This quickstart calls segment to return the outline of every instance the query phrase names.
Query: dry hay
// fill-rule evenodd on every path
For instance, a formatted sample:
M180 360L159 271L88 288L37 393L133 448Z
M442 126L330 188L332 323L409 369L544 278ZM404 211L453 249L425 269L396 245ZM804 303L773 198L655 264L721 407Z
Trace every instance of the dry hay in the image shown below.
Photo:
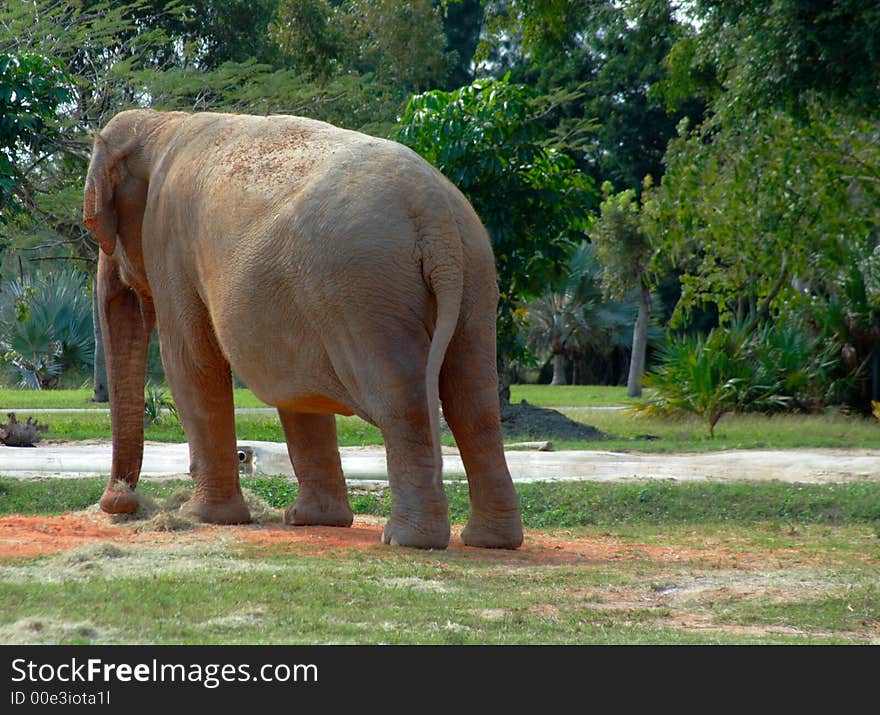
M138 532L149 531L169 532L186 531L198 528L199 524L198 520L180 510L193 496L192 489L179 489L166 498L159 500L140 490L132 490L123 483L118 483L115 488L129 491L139 503L134 513L111 515L111 523L130 526ZM243 489L242 493L246 504L251 514L252 523L260 525L283 523L283 512L273 507L251 490Z
M117 642L114 631L104 628L100 628L88 621L76 622L68 622L49 617L31 616L11 623L0 625L0 643L8 645L49 645L68 642L99 642L103 644L111 644Z
M279 573L280 566L231 557L226 538L219 542L185 541L181 543L129 546L121 547L113 543L101 542L76 548L70 551L37 560L18 564L0 565L0 582L15 583L49 583L54 584L99 579L109 580L120 578L157 578L170 574L210 574L211 578L222 578L231 574L254 572Z

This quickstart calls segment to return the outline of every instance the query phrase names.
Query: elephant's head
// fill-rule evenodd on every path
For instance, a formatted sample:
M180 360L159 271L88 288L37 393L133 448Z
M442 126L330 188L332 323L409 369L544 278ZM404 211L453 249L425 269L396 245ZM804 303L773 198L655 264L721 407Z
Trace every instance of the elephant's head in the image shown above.
M116 115L94 139L93 153L86 180L83 207L83 222L96 238L103 253L114 257L124 282L142 295L149 296L142 255L141 230L154 160L165 139L166 130L170 129L179 113L161 113L150 110L130 110Z

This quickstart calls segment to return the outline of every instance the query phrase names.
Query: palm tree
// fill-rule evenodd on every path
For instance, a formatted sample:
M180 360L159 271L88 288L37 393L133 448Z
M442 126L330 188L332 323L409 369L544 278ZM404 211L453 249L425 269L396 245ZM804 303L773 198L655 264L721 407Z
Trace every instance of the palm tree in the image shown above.
M87 276L73 269L50 274L39 273L6 283L0 288L0 347L6 359L19 370L21 387L32 389L42 389L55 386L66 371L89 368L94 358L94 340L90 302L85 289Z
M628 336L637 308L630 296L620 301L607 301L603 299L601 284L602 269L597 260L594 246L584 240L574 251L561 281L538 299L527 304L528 324L527 343L534 354L545 355L549 352L553 367L552 385L567 384L567 365L577 364L583 356L592 353L607 356L619 345L627 345Z
M631 397L641 396L653 301L648 273L654 251L651 238L643 228L642 206L634 190L627 190L613 195L610 182L605 182L602 187L604 199L600 206L600 213L590 233L591 239L596 245L598 258L603 267L603 289L607 297L620 300L635 291L637 295L638 312L634 322L627 394ZM650 177L646 177L645 190L651 187Z

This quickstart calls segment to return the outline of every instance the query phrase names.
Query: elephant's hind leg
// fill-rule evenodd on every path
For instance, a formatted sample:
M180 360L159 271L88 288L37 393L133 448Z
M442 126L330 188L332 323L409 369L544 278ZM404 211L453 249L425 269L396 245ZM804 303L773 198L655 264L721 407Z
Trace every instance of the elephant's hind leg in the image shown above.
M383 530L382 540L385 544L427 549L446 549L450 535L447 500L442 480L442 464L432 438L427 399L424 366L428 349L396 350L386 347L384 359L376 358L383 367L378 381L359 385L359 394L367 396L366 415L382 432L385 446L389 484L392 498L392 512ZM381 347L367 354L382 355ZM396 345L407 345L403 340Z
M239 480L231 370L228 362L221 352L201 306L188 310L178 304L168 313L159 315L161 348L164 368L189 443L191 476L195 486L194 496L181 507L181 511L203 522L225 524L250 523L250 514L242 496ZM179 316L190 316L184 324L178 324Z
M427 396L425 372L427 349L414 347L409 350L398 350L396 354L387 353L383 365L393 367L384 377L382 384L361 392L372 397L369 407L370 418L382 431L386 452L387 468L392 500L392 512L383 530L382 541L386 544L428 549L447 549L450 533L447 499L442 480L442 461L433 441Z
M311 414L278 410L286 438L290 457L299 486L298 498L286 509L284 517L285 523L292 525L322 525L347 527L352 524L353 515L349 505L347 489L342 470L338 447L335 414Z
M382 541L386 544L428 549L447 549L450 533L447 499L442 481L441 465L437 460L432 440L427 407L424 398L424 387L415 386L410 393L412 402L404 411L391 413L377 420L378 425L382 431L386 448L389 482L392 495L392 513L383 530Z
M487 321L482 330L472 322L455 338L449 348L441 375L440 392L444 417L452 431L461 454L468 480L472 514L461 536L465 545L492 548L518 548L523 539L519 501L505 460L500 422L497 373L495 367L494 326Z

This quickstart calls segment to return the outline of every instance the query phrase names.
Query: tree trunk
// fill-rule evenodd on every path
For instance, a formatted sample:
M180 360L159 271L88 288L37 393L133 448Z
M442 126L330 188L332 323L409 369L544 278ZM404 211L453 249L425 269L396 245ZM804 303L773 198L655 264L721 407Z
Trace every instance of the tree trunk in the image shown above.
M510 373L509 362L504 358L499 356L497 361L498 373L499 395L500 405L502 409L510 404Z
M95 280L93 287L92 306L95 346L94 354L93 393L93 401L97 403L109 403L109 394L107 382L105 356L98 301L97 281Z
M565 369L566 365L565 355L562 353L557 353L552 355L553 375L551 385L567 385L566 373Z
M651 300L650 291L643 288L640 295L639 308L634 330L627 387L627 395L631 397L639 397L642 393L642 379L645 366L648 326L651 307Z

